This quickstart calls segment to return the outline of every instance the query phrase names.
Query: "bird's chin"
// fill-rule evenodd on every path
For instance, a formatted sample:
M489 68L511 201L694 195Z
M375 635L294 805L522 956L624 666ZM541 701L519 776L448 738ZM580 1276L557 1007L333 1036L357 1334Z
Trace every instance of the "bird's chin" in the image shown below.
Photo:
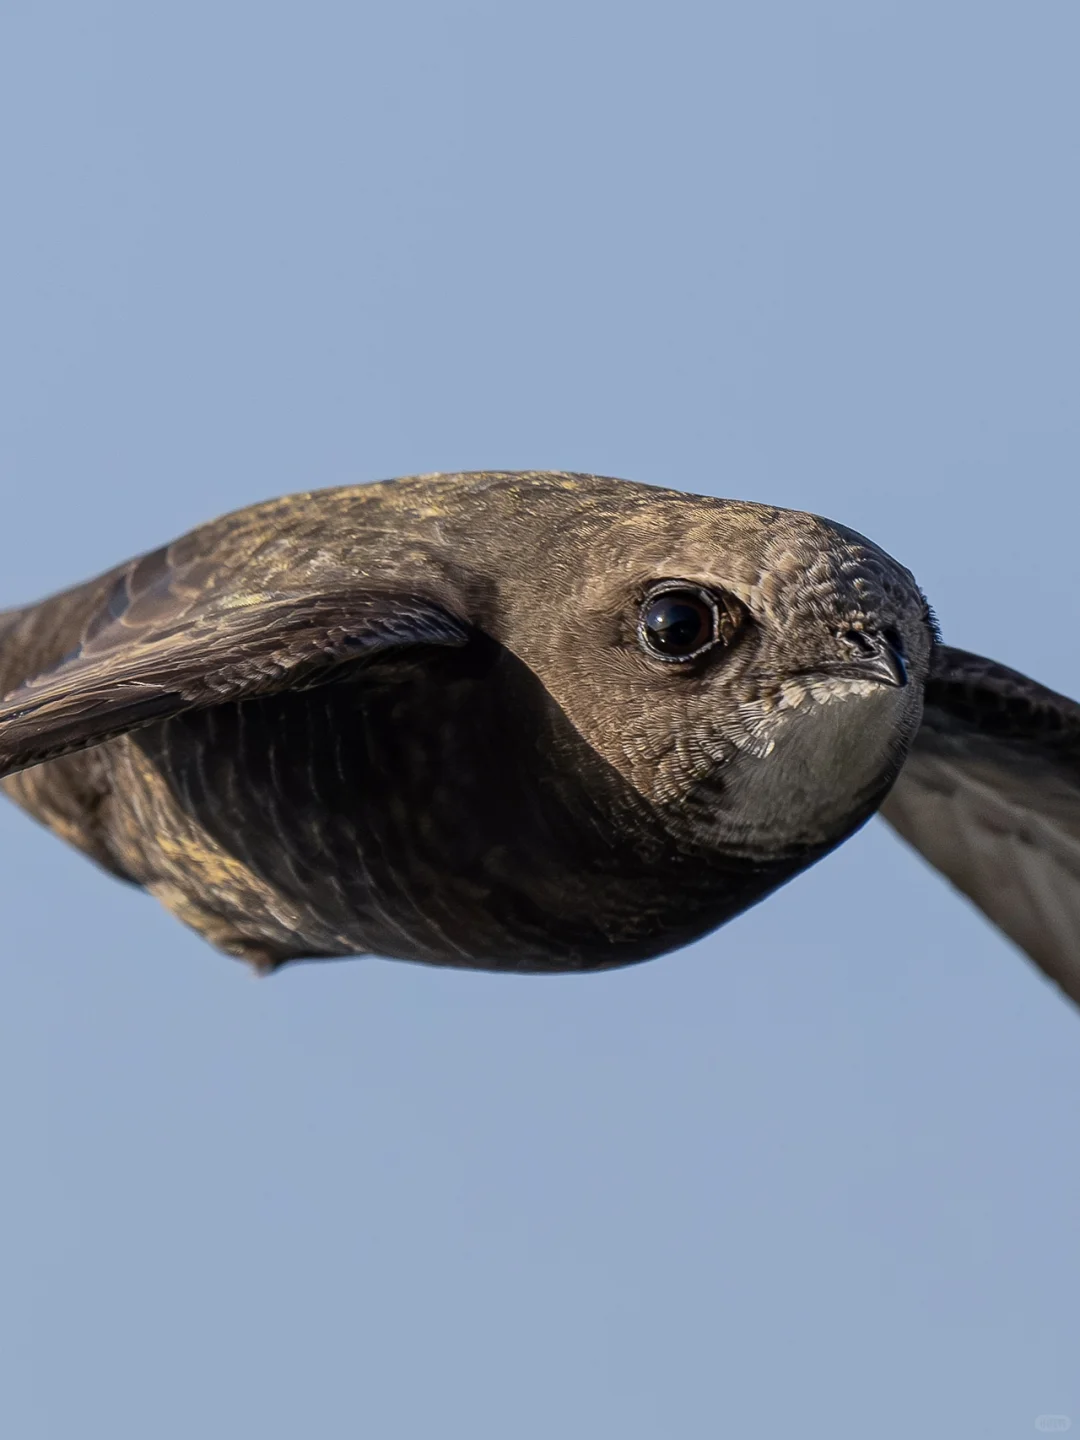
M782 850L835 843L860 825L878 806L897 775L921 719L921 697L916 687L896 688L864 679L801 677L797 693L783 690L767 716L747 714L747 742L727 769L725 789L733 821L753 836L756 843Z

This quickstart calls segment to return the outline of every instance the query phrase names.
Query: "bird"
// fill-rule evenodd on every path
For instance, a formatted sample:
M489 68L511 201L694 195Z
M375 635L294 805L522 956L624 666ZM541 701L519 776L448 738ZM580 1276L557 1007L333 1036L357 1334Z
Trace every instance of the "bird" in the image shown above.
M862 534L813 514L579 473L524 471L434 474L300 493L238 510L54 597L0 614L0 783L11 800L113 875L147 891L212 945L267 974L293 961L374 955L438 965L528 973L596 971L650 959L707 935L831 852L877 813L1009 937L1071 999L1080 1004L1080 706L1015 671L943 643L932 611L911 573Z

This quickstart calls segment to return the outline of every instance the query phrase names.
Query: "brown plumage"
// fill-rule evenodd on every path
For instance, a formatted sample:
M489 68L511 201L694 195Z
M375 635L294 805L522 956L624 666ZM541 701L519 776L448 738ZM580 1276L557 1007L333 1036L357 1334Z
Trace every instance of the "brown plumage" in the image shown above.
M0 618L0 774L15 801L113 873L146 888L214 944L267 970L289 959L375 953L434 963L538 971L596 968L649 958L712 930L836 846L885 802L885 814L1070 993L1080 999L1080 711L1028 680L938 644L926 603L909 573L860 535L811 515L666 491L595 476L527 473L430 476L288 497L227 516L78 588Z

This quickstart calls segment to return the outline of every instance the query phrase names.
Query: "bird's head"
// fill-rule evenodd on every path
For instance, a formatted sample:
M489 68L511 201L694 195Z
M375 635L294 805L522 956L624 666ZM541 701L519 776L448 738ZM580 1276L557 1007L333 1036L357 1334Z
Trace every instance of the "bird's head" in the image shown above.
M530 519L531 555L520 557L503 584L501 637L537 675L582 737L640 792L703 840L770 856L841 839L880 803L918 728L934 626L928 608L910 573L864 537L816 516L747 503L702 498L621 483L617 496L567 491L563 515L541 502Z

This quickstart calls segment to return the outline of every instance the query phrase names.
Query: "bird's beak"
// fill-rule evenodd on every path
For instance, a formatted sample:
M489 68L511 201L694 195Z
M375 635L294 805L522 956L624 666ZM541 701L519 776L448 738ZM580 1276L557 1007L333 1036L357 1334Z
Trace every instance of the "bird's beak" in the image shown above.
M866 631L849 632L844 638L852 647L853 652L849 659L825 663L817 667L821 673L853 679L868 680L899 688L906 686L908 682L907 664L899 638Z

